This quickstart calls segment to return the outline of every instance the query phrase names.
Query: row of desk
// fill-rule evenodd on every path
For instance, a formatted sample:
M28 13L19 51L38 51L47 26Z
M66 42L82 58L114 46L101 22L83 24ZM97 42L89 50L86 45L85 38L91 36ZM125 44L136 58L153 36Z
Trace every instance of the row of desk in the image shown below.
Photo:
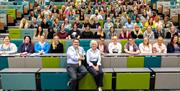
M113 90L136 89L180 89L180 67L175 67L177 68L103 68L104 73L103 84L103 88L106 90ZM70 88L66 85L69 79L68 73L67 73L65 68L7 68L0 71L1 77L2 88L5 90L66 90ZM79 81L79 89L82 90L91 90L96 89L96 86L92 76L88 73L83 79Z
M132 55L124 54L121 54L117 55L106 55L102 56L102 64L103 68L151 68L170 67L180 67L180 59L179 61L180 56L178 55L167 54L161 55ZM0 56L0 69L7 68L65 68L67 63L67 60L66 55L62 54L46 54L48 55L36 56L31 56L23 57L11 55L12 56Z

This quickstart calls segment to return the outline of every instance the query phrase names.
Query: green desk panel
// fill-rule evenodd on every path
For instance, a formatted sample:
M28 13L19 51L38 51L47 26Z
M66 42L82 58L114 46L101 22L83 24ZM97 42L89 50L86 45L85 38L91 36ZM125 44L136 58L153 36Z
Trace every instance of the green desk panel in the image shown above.
M122 89L149 89L150 85L150 73L117 73L116 84L116 88L117 90Z
M143 68L144 66L144 57L137 57L131 56L127 58L127 67L130 68Z
M120 41L120 42L122 46L122 53L124 53L124 47L127 42L128 41L124 39Z
M42 67L45 68L59 68L60 64L59 66L60 62L60 58L58 57L42 57Z
M79 85L79 89L82 90L89 90L96 89L96 85L95 81L93 77L89 72L85 77L80 80ZM112 73L104 73L103 82L103 89L107 90L111 90L112 88Z

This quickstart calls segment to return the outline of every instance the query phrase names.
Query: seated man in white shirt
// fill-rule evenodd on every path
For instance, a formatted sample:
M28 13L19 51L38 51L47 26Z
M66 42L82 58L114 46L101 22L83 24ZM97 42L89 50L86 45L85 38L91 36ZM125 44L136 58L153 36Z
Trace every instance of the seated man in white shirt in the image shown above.
M167 49L165 44L164 43L164 39L162 37L158 37L157 42L153 44L153 53L167 53Z
M73 42L72 45L73 46L70 46L67 50L67 66L66 68L68 73L70 77L70 81L68 82L68 86L69 85L71 90L69 91L78 91L78 81L84 77L86 75L87 71L84 65L80 63L84 60L85 60L84 55L85 57L85 52L83 48L79 46L79 40L77 39L75 39L71 42Z
M112 40L111 44L110 42L108 46L109 52L110 53L121 53L122 51L122 46L119 42L118 44L118 37L116 36L112 36L111 40L112 38Z

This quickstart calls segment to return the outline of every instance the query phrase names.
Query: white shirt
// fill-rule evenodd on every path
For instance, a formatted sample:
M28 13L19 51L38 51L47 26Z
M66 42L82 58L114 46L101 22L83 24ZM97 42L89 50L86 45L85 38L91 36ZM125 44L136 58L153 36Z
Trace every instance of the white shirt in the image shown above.
M134 50L133 46L131 45L129 45L129 51L133 52Z
M167 53L167 48L165 44L158 45L158 43L154 43L156 44L153 44L153 48L155 48L158 54L159 53ZM163 52L163 50L164 50L164 51Z
M103 19L102 15L98 14L96 17L96 14L94 14L90 16L90 20L91 19L95 17L99 18L97 19L99 20L103 20Z
M92 49L90 49L87 51L86 58L87 62L89 66L92 66L93 65L92 61L95 62L97 61L97 65L101 65L101 54L99 50L97 48L94 52Z
M80 53L77 53L77 50L72 46L70 46L67 50L67 64L78 64L79 54L80 54L84 56L85 54L85 52L83 48L79 46L78 48L78 52Z
M8 46L4 44L0 44L0 53L16 53L17 52L17 48L15 44L14 43L10 43L9 46Z
M110 44L109 42L108 49L109 49L109 53L118 52L116 53L121 53L122 51L122 45L119 43L118 43L115 45L112 41Z
M140 52L143 53L152 53L152 45L150 43L149 46L144 46L142 42L139 46Z
M44 47L45 42L41 43L40 41L39 44L41 47L42 49ZM44 50L40 50L42 51Z

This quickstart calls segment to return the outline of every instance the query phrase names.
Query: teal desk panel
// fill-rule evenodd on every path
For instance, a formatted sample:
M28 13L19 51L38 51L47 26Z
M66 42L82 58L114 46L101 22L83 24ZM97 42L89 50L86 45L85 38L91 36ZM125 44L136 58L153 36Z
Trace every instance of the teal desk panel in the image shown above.
M64 72L60 73L62 72L55 73L57 72L46 72L48 73L44 72L42 73L40 73L41 84L41 88L44 90L66 90L70 88L67 86L67 81L68 83L69 79L68 73Z
M149 68L159 68L161 65L161 56L145 56L144 61L144 67Z
M12 73L14 74L8 73L10 74L6 73L1 75L2 77L2 88L6 90L35 90L36 88L36 83L35 74L31 73Z
M1 56L0 59L0 70L5 69L3 68L8 68L8 61L7 57L5 57Z

